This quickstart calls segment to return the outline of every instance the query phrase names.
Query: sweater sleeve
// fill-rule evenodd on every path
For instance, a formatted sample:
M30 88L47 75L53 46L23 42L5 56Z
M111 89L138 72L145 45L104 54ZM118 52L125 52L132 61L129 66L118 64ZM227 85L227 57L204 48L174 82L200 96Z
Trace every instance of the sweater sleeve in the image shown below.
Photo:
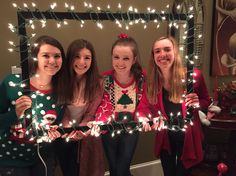
M154 105L151 104L148 99L146 89L146 85L145 85L143 94L141 99L137 107L136 111L135 120L139 121L137 120L140 120L137 118L141 117L145 117L149 118L155 116L156 114Z
M103 92L102 91L98 91L96 94L96 96L95 96L93 101L90 102L88 107L83 117L83 119L81 123L81 124L83 123L87 123L87 122L95 120L95 115L98 108L101 103L102 99Z
M114 70L110 70L102 73L104 79L103 82L103 93L100 94L102 95L100 104L96 110L95 116L95 120L97 121L108 122L112 116L114 110L113 105L110 98L110 93L108 89L106 89L107 85L106 84L106 79L109 79L109 76L112 75L113 71Z
M105 93L104 91L103 96L101 103L96 112L95 119L96 121L100 121L107 122L112 116L113 111L113 107L109 97L109 95L106 91Z
M208 90L206 85L205 82L204 78L201 72L199 72L201 71L196 69L195 72L197 75L196 77L197 85L198 86L194 87L195 92L197 93L199 98L200 108L203 110L207 109L211 102L211 99L208 93Z
M16 113L14 108L10 110L10 103L11 103L8 97L7 92L7 86L4 80L0 85L0 117L0 129L1 131L5 129L10 127L12 124L16 123L17 119Z

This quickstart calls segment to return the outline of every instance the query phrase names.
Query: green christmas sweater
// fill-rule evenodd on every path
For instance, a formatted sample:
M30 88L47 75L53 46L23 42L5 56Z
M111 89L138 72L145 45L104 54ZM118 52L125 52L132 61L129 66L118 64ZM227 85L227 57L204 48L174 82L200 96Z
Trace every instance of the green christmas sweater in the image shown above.
M17 118L15 110L15 102L19 97L23 95L23 86L20 75L9 75L0 83L0 145L1 149L0 152L0 166L16 166L21 167L33 165L37 156L37 143L40 143L41 149L46 155L47 151L53 146L49 143L45 143L44 141L48 141L47 131L50 127L50 125L58 124L61 120L63 112L63 106L56 106L51 95L50 91L44 91L38 90L32 86L30 86L30 94L28 95L32 100L32 108L28 110L23 117Z

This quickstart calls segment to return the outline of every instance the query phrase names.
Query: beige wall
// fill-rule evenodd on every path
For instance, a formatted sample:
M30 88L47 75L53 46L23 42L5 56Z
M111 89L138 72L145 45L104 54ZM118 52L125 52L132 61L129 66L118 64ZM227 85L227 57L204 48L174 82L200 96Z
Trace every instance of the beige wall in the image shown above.
M166 33L166 25L161 25L161 28L157 30L151 22L146 30L143 29L143 25L135 25L127 31L119 28L112 22L104 22L104 30L99 30L93 22L86 22L85 28L80 28L77 22L69 21L70 26L65 26L61 29L57 29L54 21L50 21L47 28L40 29L40 27L36 28L36 32L38 35L43 34L51 35L59 39L63 43L65 50L71 41L78 38L84 38L89 40L94 44L99 62L99 67L102 72L110 68L110 50L112 42L116 39L117 34L121 32L126 32L137 40L140 48L141 58L141 62L144 67L147 67L147 61L149 57L151 44L155 38ZM20 64L20 60L19 53L9 53L7 49L9 48L8 40L13 40L17 45L18 41L18 37L8 29L8 23L18 24L17 23L16 9L12 7L12 2L16 2L19 6L23 6L23 2L20 0L6 1L1 2L0 13L0 32L1 36L0 49L1 56L0 65L0 80L11 71L11 66ZM212 10L213 0L204 1L205 26L204 24L204 55L202 59L202 70L205 76L210 93L212 92L213 78L209 75L211 46L211 34L212 32L211 28L212 22ZM105 9L107 4L110 4L111 10L116 11L118 2L122 3L122 9L126 10L131 4L140 11L146 11L146 7L152 7L160 10L164 9L167 2L166 1L140 0L116 0L112 1L106 0L92 0L88 2L92 3L94 7L100 6L101 8ZM40 10L47 10L50 4L55 1L46 0L44 1L34 0ZM68 0L67 2L72 5L73 4L79 11L85 11L82 1L74 0ZM56 9L59 11L64 11L64 1L58 1L58 5ZM232 77L219 77L220 81L228 82L234 78ZM30 4L31 0L25 0L24 2ZM168 0L171 2L174 0Z
M147 61L149 57L151 45L155 38L164 34L167 32L166 25L161 25L160 29L157 30L155 26L151 22L146 30L143 29L143 25L135 25L127 31L116 27L114 23L110 22L103 22L104 26L103 30L98 29L93 22L86 22L85 27L80 29L78 22L69 21L70 25L62 27L61 29L57 29L54 22L49 22L48 27L41 29L39 26L36 31L37 35L43 34L52 35L62 42L66 50L69 43L73 40L79 38L83 38L87 39L93 43L95 47L100 70L102 71L110 69L110 50L112 43L120 32L125 32L134 37L139 44L141 56L141 62L144 67L147 67ZM14 40L17 44L18 37L8 29L8 23L17 24L16 9L12 7L11 2L13 1L2 1L0 8L0 33L1 37L0 48L1 57L0 64L0 81L6 74L10 73L11 66L15 65L19 65L19 53L9 53L7 49L9 48L8 40ZM205 0L204 3L205 15L204 38L204 56L202 59L202 70L205 76L210 93L212 90L213 78L209 76L209 72L211 43L211 30L212 8L213 0ZM152 7L160 10L165 8L167 1L158 0L121 0L117 1L103 0L90 0L94 7L99 6L105 10L107 4L110 4L111 8L113 11L117 10L117 6L118 2L121 2L123 9L125 10L131 5L139 9L139 12L146 11L146 7ZM139 163L156 159L153 156L153 143L154 133L149 133L147 134L141 134L139 143L134 160L134 163ZM51 3L55 1L45 0L44 1L34 0L40 10L48 10L50 2ZM67 0L68 3L75 5L76 9L84 11L82 1L74 0ZM58 1L58 11L64 11L64 1ZM14 0L18 5L22 6L23 2L20 0ZM227 79L223 76L220 80L227 81L232 78ZM32 1L25 0L26 3Z
M68 21L70 25L65 26L60 29L56 29L56 23L51 20L48 23L46 28L41 29L40 24L36 22L35 24L36 28L35 32L38 36L42 34L45 34L53 36L63 43L65 50L70 42L75 39L81 38L85 38L93 43L96 50L99 63L100 70L102 71L106 70L110 68L110 49L113 42L117 37L118 33L125 32L134 37L137 41L140 46L140 51L143 65L146 66L146 61L149 57L150 49L152 42L155 38L166 33L166 26L162 25L160 29L156 30L155 24L150 24L146 30L143 30L143 25L135 25L127 31L123 29L118 28L114 23L109 21L103 22L104 26L103 30L98 29L95 23L86 21L85 27L81 28L77 21ZM19 65L19 53L9 53L7 49L9 48L8 40L14 40L17 44L18 40L15 34L11 32L8 28L8 23L17 24L16 10L9 1L3 1L0 8L0 14L1 12L0 20L1 25L0 32L1 36L0 51L1 52L0 79L2 79L6 74L10 73L10 69L12 65ZM99 6L104 9L106 9L106 5L110 4L112 11L118 10L117 6L120 1L124 10L125 10L131 5L135 6L140 11L146 11L146 7L154 7L158 9L163 9L165 4L161 5L162 3L156 1L148 0L143 1L141 0L123 0L117 1L99 0L88 1L91 2L95 8ZM47 0L43 1L35 0L35 2L40 10L45 10L49 9L49 4L56 1L51 1ZM68 4L73 4L77 10L85 11L85 8L83 8L83 1L73 0L67 0ZM64 1L58 1L58 5L56 9L59 11L65 11L64 5ZM21 0L14 0L18 5L23 6L23 2ZM31 28L27 28L27 33L32 32ZM24 2L31 2L30 0Z

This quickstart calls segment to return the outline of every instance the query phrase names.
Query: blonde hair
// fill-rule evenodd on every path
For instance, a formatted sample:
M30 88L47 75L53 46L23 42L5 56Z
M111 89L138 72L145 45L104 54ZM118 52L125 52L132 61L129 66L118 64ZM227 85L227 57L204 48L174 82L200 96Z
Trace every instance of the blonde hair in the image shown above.
M163 86L164 78L162 73L159 68L156 64L154 58L154 54L153 50L154 44L158 41L162 40L167 39L173 44L174 54L174 59L175 57L173 64L171 68L171 76L170 80L171 80L170 84L169 99L171 102L178 103L180 102L182 95L183 91L184 93L185 86L182 82L183 79L185 79L185 74L186 70L183 65L182 60L179 53L178 46L174 38L170 36L166 36L168 37L162 37L156 40L155 41L152 46L151 56L149 62L148 76L147 83L147 93L149 101L153 104L157 103L157 95L161 90Z

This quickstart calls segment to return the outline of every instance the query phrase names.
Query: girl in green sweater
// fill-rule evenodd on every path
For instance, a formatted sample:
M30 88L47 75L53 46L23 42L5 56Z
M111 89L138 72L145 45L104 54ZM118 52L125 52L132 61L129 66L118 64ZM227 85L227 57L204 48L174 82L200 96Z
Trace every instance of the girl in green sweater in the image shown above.
M24 90L22 80L20 75L9 75L4 79L0 85L0 144L1 148L0 153L0 175L3 176L7 175L18 176L45 176L43 175L51 176L54 174L55 162L51 143L46 143L59 136L57 132L48 133L49 128L53 131L53 125L58 124L61 120L60 115L63 109L55 104L57 98L56 96L60 86L57 84L58 74L65 58L63 47L56 39L48 36L40 36L35 42L31 50L31 58L29 61L29 67L31 75L29 80L30 86L29 94L23 95Z

